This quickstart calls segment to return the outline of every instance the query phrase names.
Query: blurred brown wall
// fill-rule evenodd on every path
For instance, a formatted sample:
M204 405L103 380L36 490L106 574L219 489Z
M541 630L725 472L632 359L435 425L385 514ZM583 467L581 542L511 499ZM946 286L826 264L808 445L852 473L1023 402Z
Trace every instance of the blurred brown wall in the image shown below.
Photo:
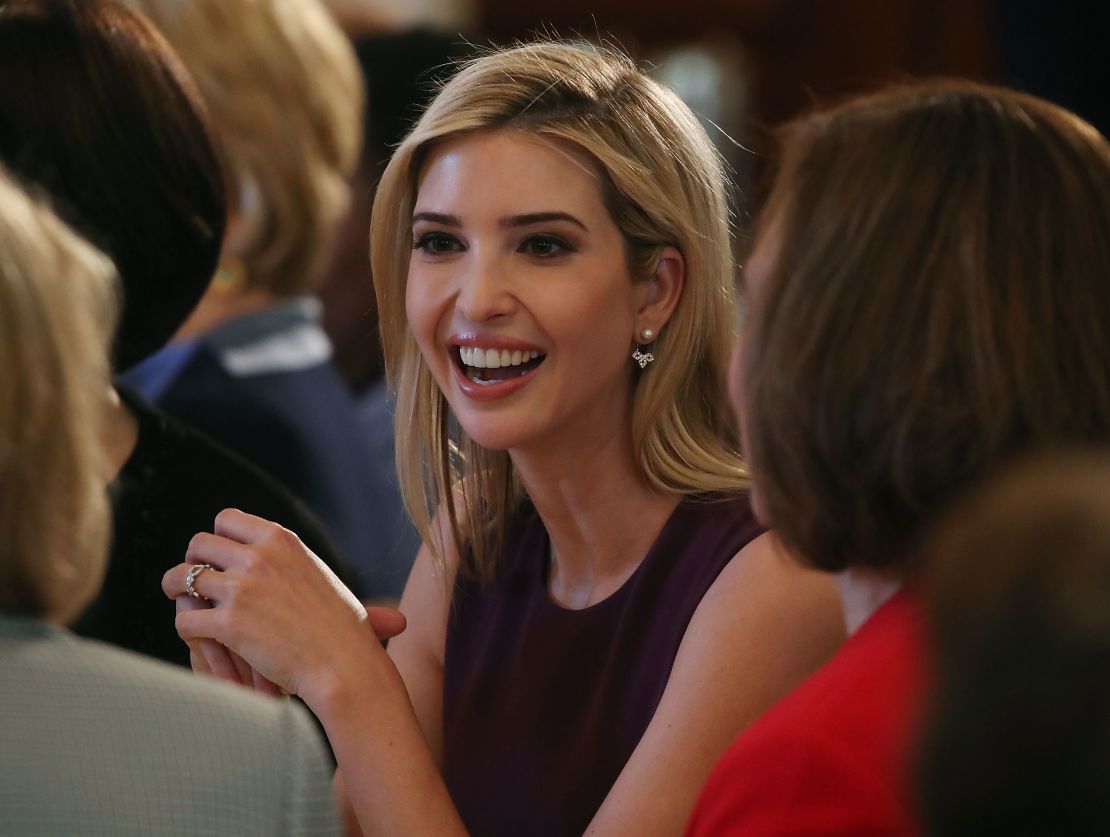
M477 0L481 25L499 44L530 36L545 25L562 35L613 36L638 56L681 41L732 34L748 49L753 79L752 118L757 123L773 125L793 115L812 101L874 86L883 80L911 75L959 75L982 79L997 78L996 28L989 0L527 0Z

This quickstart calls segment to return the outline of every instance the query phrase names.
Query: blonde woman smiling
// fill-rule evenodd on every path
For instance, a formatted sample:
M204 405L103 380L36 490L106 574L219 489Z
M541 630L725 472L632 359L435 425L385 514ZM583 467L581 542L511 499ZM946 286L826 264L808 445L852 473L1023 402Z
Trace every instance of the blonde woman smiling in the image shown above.
M412 513L426 540L401 601L409 628L383 653L363 621L363 612L284 529L233 510L220 515L214 533L196 536L185 563L166 574L165 590L183 602L177 625L183 637L218 639L283 689L301 695L323 720L337 755L342 781L363 831L396 833L663 834L679 832L713 760L733 735L831 653L843 637L832 584L790 562L754 520L723 387L733 327L725 178L712 145L686 106L621 56L565 44L536 44L487 55L466 66L440 93L393 157L376 196L372 251L389 373L397 391L399 471ZM189 571L210 608L182 595Z

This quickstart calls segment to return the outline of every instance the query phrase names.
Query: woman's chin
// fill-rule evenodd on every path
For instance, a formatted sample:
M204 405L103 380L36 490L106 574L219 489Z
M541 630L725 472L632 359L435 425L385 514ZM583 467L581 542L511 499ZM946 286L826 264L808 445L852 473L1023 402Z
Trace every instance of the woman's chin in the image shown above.
M503 432L483 427L477 428L473 431L463 426L464 431L469 439L483 449L491 451L508 451L520 447L522 440L519 433Z
M459 426L470 440L485 450L510 452L535 448L540 441L548 436L541 427L533 426L535 422L521 421L521 416L474 415L465 410L453 412Z

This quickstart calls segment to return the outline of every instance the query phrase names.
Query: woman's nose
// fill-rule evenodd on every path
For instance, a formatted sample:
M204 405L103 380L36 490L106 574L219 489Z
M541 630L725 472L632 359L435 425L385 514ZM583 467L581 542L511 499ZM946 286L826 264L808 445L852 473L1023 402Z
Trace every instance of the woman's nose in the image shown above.
M462 273L456 305L461 314L472 322L483 322L512 313L516 305L506 268L498 259L475 257Z

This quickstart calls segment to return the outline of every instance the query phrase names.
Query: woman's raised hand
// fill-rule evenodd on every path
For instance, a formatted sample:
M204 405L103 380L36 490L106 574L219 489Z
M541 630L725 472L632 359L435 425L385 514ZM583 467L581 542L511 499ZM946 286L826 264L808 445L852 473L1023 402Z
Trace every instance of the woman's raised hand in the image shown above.
M400 633L405 627L404 616L391 608L366 608L293 533L269 521L230 508L217 515L213 534L201 533L193 538L186 553L186 562L169 570L163 578L163 591L178 602L177 631L190 646L193 668L270 693L286 692L300 695L312 705L311 693L325 694L332 684L332 677L347 665L381 650L378 641ZM200 563L212 567L194 575L193 587L202 598L189 597L186 587L187 573Z

